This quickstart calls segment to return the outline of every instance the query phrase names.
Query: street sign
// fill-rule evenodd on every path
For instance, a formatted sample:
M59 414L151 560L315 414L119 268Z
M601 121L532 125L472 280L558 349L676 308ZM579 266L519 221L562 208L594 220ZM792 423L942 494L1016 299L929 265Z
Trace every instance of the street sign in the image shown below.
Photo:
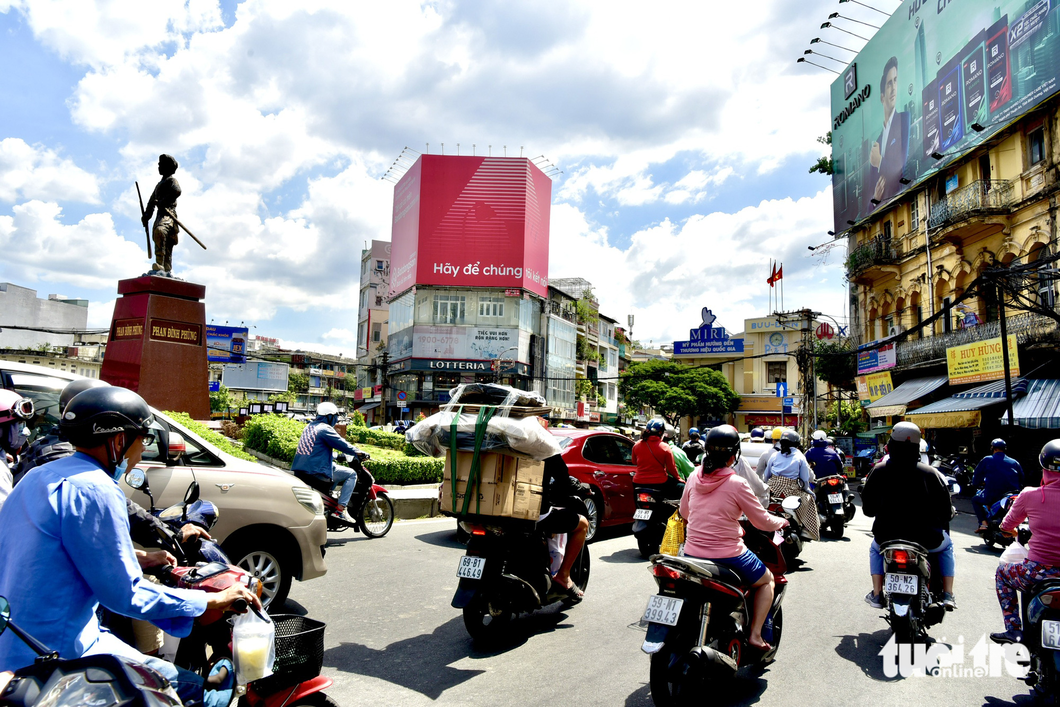
M782 409L783 414L789 415L793 413L793 406L788 405L784 405Z
M783 400L783 406L789 408L795 404L794 397L785 397Z
M410 408L406 407L401 408L401 410L402 413L406 413L410 412Z
M407 400L407 395L406 391L398 391L397 394L397 399L399 402L403 402Z
M786 382L778 382L776 385L776 397L785 397L787 394L787 386Z

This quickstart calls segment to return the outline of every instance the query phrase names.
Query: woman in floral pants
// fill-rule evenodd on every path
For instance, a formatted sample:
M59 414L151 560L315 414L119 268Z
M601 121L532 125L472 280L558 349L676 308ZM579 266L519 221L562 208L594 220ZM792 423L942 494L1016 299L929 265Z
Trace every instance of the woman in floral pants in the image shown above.
M1047 443L1043 448L1039 458L1043 471L1041 487L1024 489L1013 503L1001 525L1001 531L1012 534L1024 519L1028 519L1032 535L1029 545L1027 561L999 566L996 572L996 590L1004 618L1005 632L991 634L991 639L998 643L1022 642L1022 629L1018 591L1026 591L1042 580L1060 577L1060 482L1060 439Z

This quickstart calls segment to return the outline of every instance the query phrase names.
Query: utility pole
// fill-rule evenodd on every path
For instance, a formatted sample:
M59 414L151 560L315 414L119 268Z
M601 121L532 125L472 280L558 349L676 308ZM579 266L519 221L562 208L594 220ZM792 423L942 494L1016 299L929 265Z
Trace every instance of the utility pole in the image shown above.
M1010 436L1015 425L1012 403L1012 390L1010 364L1010 360L1007 342L1008 341L1006 315L1003 290L1000 283L995 283L998 300L1001 343L1004 372L1006 405Z
M381 357L382 363L380 368L381 372L381 396L380 394L382 413L382 423L385 427L388 423L387 384L388 365L389 355L388 351L384 350Z

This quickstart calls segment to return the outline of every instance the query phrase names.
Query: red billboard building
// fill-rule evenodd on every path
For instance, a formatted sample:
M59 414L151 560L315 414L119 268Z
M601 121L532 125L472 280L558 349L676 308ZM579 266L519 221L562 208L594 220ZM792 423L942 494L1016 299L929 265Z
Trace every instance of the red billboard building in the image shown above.
M467 156L421 155L395 187L389 285L390 303L388 348L392 418L409 417L448 400L448 390L459 383L500 380L528 390L543 387L542 303L547 297L551 180L528 159ZM405 392L403 404L397 405L397 392Z

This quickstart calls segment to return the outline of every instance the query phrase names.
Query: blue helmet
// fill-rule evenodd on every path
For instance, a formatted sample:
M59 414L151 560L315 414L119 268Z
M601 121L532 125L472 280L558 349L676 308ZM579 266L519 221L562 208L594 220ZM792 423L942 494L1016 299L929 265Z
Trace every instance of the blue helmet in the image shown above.
M750 439L760 439L764 440L765 435L763 430L759 427L755 427L757 428L752 429L750 433Z
M659 418L654 418L647 423L645 429L645 433L650 436L651 435L662 436L665 431L665 422Z
M700 434L699 428L693 427L688 430L689 437L696 436L697 438Z
M1003 450L1007 449L1007 444L1004 439L1000 438L995 438L991 443L991 447Z

